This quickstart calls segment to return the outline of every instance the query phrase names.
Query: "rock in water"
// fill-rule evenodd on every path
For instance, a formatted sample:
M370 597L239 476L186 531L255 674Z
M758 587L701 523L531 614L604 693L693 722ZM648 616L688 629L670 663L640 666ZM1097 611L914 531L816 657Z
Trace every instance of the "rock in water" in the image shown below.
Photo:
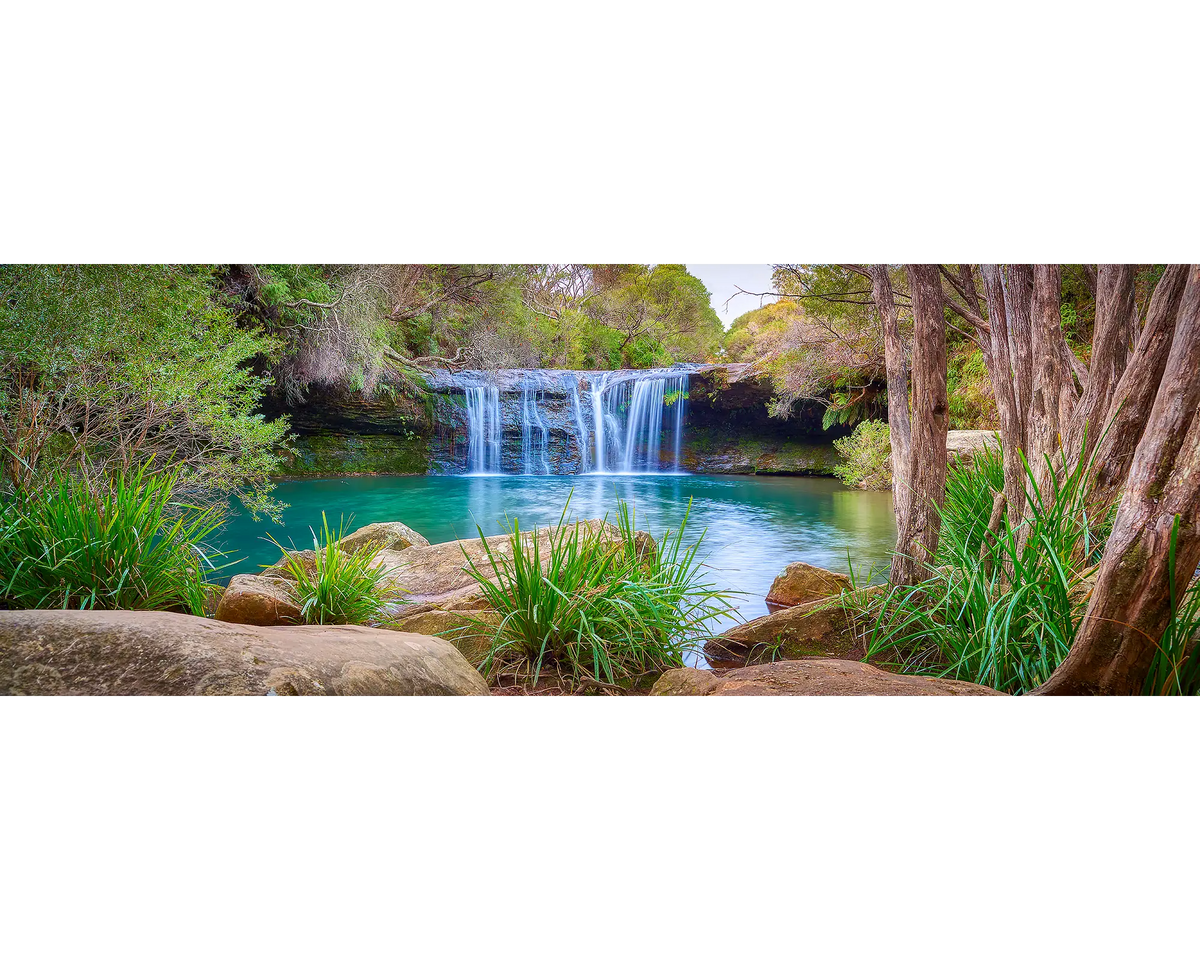
M314 626L268 627L226 623L181 614L151 611L79 611L25 610L0 612L0 694L112 694L189 695L193 694L364 695L487 695L486 681L450 643L434 637L358 626Z
M833 659L802 659L740 668L716 675L710 671L681 667L664 673L651 689L651 695L744 696L1004 696L996 690L963 681L892 674L864 663Z
M797 561L787 565L783 572L776 577L766 598L767 603L783 606L791 606L836 595L853 587L848 577L803 562Z
M275 626L300 623L302 619L300 605L292 587L287 580L276 577L249 575L238 575L233 577L220 599L214 615L217 620L232 623L265 626Z
M366 548L376 548L398 551L413 546L428 546L430 541L401 522L393 521L368 524L338 540L338 544L344 551L353 552Z

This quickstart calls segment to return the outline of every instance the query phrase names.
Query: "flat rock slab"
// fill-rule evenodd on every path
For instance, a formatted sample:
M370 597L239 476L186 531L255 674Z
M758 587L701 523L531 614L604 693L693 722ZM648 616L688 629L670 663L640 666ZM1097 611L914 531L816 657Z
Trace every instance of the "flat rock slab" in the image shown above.
M992 430L950 430L947 434L947 456L952 463L955 457L966 460L972 459L976 453L990 445L999 452L1000 446L996 431Z
M436 637L357 626L292 626L268 627L227 623L182 614L150 611L24 611L0 611L0 694L185 695L201 694L354 695L487 695L487 683L453 645Z
M680 668L665 672L651 689L651 695L736 696L1005 696L996 690L963 681L893 674L860 662L830 659L801 659L741 668L720 674L693 668Z

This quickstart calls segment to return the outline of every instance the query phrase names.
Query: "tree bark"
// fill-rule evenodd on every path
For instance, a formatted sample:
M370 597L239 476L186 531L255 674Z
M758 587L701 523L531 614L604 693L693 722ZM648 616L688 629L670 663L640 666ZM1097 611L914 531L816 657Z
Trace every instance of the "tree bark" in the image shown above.
M1045 496L1050 486L1048 482L1051 472L1062 462L1059 456L1063 434L1070 422L1077 396L1073 375L1065 355L1068 351L1061 325L1061 272L1058 264L1038 264L1033 267L1034 283L1032 309L1033 390L1028 423L1027 452L1037 489Z
M1000 421L1001 446L1004 464L1004 498L1010 524L1015 526L1023 519L1027 478L1021 456L1024 440L1024 427L1019 406L1016 378L1011 350L1011 341L1001 268L995 264L980 264L988 315L990 353L991 357L988 367Z
M1009 333L1009 346L1013 364L1015 393L1021 425L1021 449L1029 450L1029 413L1032 401L1033 368L1032 351L1032 303L1033 277L1031 264L1010 264L1004 276L1004 292L1005 310Z
M911 498L907 515L902 518L891 568L892 585L914 584L923 578L936 551L941 522L940 509L944 502L947 463L946 440L948 416L945 323L940 275L937 265L909 264L907 270L914 316L912 444L909 469Z
M1065 442L1065 453L1070 463L1087 460L1095 449L1109 412L1112 399L1129 358L1129 331L1136 316L1134 293L1135 267L1129 264L1100 264L1097 272L1096 291L1096 312L1091 363L1088 370L1086 387L1074 411Z
M909 407L909 372L890 275L886 264L866 264L865 270L872 283L873 297L883 327L887 384L889 434L891 447L893 482L893 506L898 529L908 513L911 500L910 460L912 443Z
M1068 657L1037 692L1045 694L1140 694L1170 616L1171 589L1180 595L1200 562L1200 339L1200 265L1190 265L1174 337L1149 418L1135 454L1112 535L1107 544L1093 594ZM1168 577L1168 549L1177 516L1178 526L1174 585Z
M1131 357L1113 393L1107 414L1107 424L1103 431L1097 430L1098 445L1095 454L1091 500L1101 508L1115 501L1126 479L1160 385L1176 331L1176 322L1188 275L1188 265L1169 265L1153 291L1145 324Z

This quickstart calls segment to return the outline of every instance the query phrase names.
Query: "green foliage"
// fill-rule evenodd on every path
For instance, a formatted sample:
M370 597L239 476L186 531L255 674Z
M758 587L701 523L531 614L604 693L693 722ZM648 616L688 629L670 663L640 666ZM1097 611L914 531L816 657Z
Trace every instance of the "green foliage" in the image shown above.
M729 594L704 581L698 553L704 534L688 546L684 542L687 518L660 540L657 552L639 548L628 504L619 503L616 536L606 524L597 529L566 522L566 507L558 525L545 531L546 556L537 531L523 534L514 520L507 550L494 550L479 531L486 559L478 564L467 555L467 568L500 618L499 627L479 618L461 629L491 636L491 647L481 669L492 678L503 673L536 683L539 677L552 672L569 687L626 684L683 664L684 654L706 635L705 624L732 610Z
M179 468L155 473L146 464L129 474L108 475L90 483L63 473L36 490L20 490L4 505L0 526L0 605L14 609L41 608L82 609L155 609L182 610L203 616L206 570L215 570L202 544L219 524L213 508L204 509L179 502L174 495L180 476Z
M888 489L892 483L890 432L887 422L877 420L859 422L851 435L834 441L834 448L843 459L832 471L845 485L867 489Z
M182 464L181 485L219 500L236 493L255 510L269 508L270 477L289 429L285 418L268 423L257 410L268 380L252 370L251 361L274 353L279 342L241 325L217 297L213 269L204 266L0 265L0 427L9 476L21 484L63 465L95 475L111 468L125 471L153 461L159 470ZM57 461L42 463L44 455L58 451Z
M1088 512L1086 479L1092 463L1085 461L1064 478L1052 477L1052 498L1033 497L1027 505L1028 515L1017 528L1006 522L981 560L981 519L991 507L991 494L996 488L996 461L985 456L973 464L956 466L939 540L938 562L930 579L911 587L898 587L883 601L868 647L868 656L899 671L952 677L985 685L1010 693L1025 693L1046 681L1068 652L1074 640L1087 595L1086 580L1101 552L1112 513L1097 518Z
M949 354L947 368L947 392L950 429L993 429L998 427L998 417L992 385L981 351L973 343L965 342Z
M366 624L376 619L387 604L399 600L397 593L383 585L384 569L373 564L382 548L368 547L352 552L344 550L339 544L344 535L344 523L335 533L331 532L326 515L322 511L322 531L312 531L315 558L311 569L298 554L290 552L271 536L267 537L282 551L284 567L294 581L303 621L308 624Z

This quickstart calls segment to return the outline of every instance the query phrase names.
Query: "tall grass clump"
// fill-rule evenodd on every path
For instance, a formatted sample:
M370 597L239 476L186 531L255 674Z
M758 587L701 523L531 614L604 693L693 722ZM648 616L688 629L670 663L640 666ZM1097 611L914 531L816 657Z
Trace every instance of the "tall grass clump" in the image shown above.
M135 471L108 475L90 482L63 473L41 486L14 492L4 505L0 528L0 605L10 608L181 610L203 615L207 573L215 570L204 542L220 524L217 507L204 508L179 502L174 494L181 475L178 468L152 473L148 464Z
M625 687L684 663L684 655L708 635L705 628L714 619L732 611L731 596L705 580L699 552L704 534L691 543L685 543L689 509L678 528L665 533L655 550L637 539L631 509L619 501L616 530L605 521L598 526L566 522L569 499L557 526L524 533L515 520L503 551L494 548L479 530L484 555L477 563L464 549L468 568L500 622L476 619L461 629L490 637L490 648L481 668L490 679L503 675L534 684L549 675L568 688Z
M1089 509L1087 482L1092 464L1084 458L1063 478L1051 473L1051 497L1040 495L1026 466L1031 491L1024 520L1015 527L1006 520L994 538L986 530L994 492L1003 485L997 456L984 452L971 463L956 463L949 478L936 564L929 579L914 586L895 588L884 602L869 642L868 656L901 671L938 675L967 680L1010 693L1025 693L1045 681L1066 656L1074 640L1088 593L1087 577L1093 574L1111 524L1112 508L1095 517Z
M314 559L309 564L301 554L288 551L272 537L267 538L281 550L283 567L294 582L294 589L300 604L302 621L308 624L366 624L377 619L386 604L399 600L399 591L384 584L385 570L374 563L382 547L365 547L355 551L346 551L339 544L344 535L344 521L336 532L331 531L326 515L322 511L322 528L320 532L312 530Z
M1200 695L1200 645L1196 642L1200 631L1200 579L1194 576L1182 597L1177 596L1175 588L1176 564L1176 551L1179 521L1178 515L1172 528L1168 559L1168 574L1170 585L1171 616L1150 668L1143 690L1144 695Z

